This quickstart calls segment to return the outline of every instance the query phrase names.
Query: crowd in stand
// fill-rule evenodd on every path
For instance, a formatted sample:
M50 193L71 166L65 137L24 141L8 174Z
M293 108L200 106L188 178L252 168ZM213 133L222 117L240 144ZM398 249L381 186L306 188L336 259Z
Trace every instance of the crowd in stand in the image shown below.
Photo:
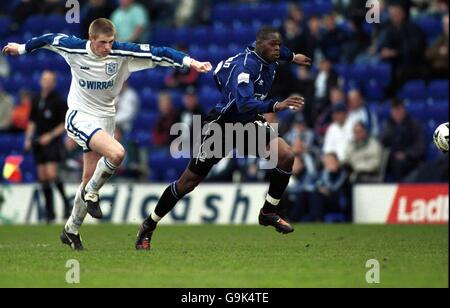
M405 0L381 1L381 23L371 25L372 30L367 32L365 18L367 10L359 1L346 1L334 0L332 12L305 17L301 7L295 3L290 6L287 18L279 25L285 44L295 52L305 54L314 59L312 69L284 64L280 66L271 96L283 98L294 92L305 96L306 106L302 112L267 115L268 120L279 123L280 133L291 145L296 155L292 179L285 198L286 215L296 221L351 220L351 185L355 183L448 181L448 162L448 156L438 155L431 160L426 158L430 136L426 135L426 124L409 113L409 102L396 96L408 80L423 80L448 79L448 1L411 1ZM215 22L209 16L215 1L173 1L91 0L82 2L81 34L86 34L89 23L99 17L110 17L117 27L117 39L122 41L151 42L153 26L193 26ZM192 126L192 114L205 116L208 112L199 98L199 75L192 71L179 69L164 77L164 90L156 97L159 115L154 121L152 131L148 131L152 146L145 146L147 153L169 148L176 136L170 136L170 128L175 123L182 122ZM376 104L368 103L365 88L347 81L338 68L343 65L371 65L388 64L392 71L388 85L379 89L381 99ZM32 96L26 89L20 93L18 103L3 89L0 78L0 133L25 131L31 107ZM252 159L242 160L224 160L213 169L208 179L212 181L239 181L248 182L263 181L267 175L258 168L263 162ZM143 103L133 87L125 86L118 100L116 138L126 138L133 131L134 121ZM13 34L27 18L34 14L63 13L60 1L29 1L12 1L6 9L11 10L14 21L8 30ZM121 175L136 178L147 176L139 162L143 160L140 145L132 140L125 140L130 156ZM442 34L430 40L412 18L425 15L438 17L442 22ZM173 89L182 90L181 106L174 104ZM383 103L390 113L381 120L377 110ZM180 45L174 47L188 51L188 47Z

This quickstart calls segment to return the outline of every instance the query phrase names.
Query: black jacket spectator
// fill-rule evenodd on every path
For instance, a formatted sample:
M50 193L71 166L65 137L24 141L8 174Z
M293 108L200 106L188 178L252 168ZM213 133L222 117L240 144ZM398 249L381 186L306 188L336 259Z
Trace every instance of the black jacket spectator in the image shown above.
M424 129L420 123L407 114L405 108L401 102L394 101L392 105L391 116L386 122L382 130L381 139L383 145L390 150L390 154L387 173L391 176L393 181L401 181L423 161L425 155L426 145L424 133Z

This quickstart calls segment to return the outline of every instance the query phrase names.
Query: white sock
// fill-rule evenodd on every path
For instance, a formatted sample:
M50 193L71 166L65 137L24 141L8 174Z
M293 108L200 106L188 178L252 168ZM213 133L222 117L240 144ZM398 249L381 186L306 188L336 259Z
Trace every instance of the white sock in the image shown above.
M152 212L151 217L152 220L156 222L159 222L162 218L155 214L155 212Z
M107 180L111 178L117 168L117 167L110 162L103 156L98 162L94 173L91 179L87 184L85 190L90 193L98 193L101 187L105 184Z
M67 232L73 234L78 234L78 232L85 218L87 213L87 209L81 197L81 194L83 187L82 183L76 194L74 201L74 205L71 216L69 218L65 226L66 233Z
M280 203L280 199L276 199L272 197L268 194L267 193L266 200L266 201L274 206L276 206Z

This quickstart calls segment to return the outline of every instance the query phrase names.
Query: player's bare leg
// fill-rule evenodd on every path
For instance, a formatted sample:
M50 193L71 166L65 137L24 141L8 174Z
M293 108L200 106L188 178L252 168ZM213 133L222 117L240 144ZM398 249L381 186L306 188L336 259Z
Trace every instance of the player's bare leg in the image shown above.
M92 153L88 153L84 154L85 168L83 176L83 181L84 187L82 197L86 204L88 212L92 217L99 219L103 217L99 204L99 190L114 173L117 168L121 165L125 157L125 150L122 145L111 136L103 130L99 130L92 138L89 144Z
M167 187L157 204L153 212L141 225L138 232L135 247L139 250L149 250L151 238L158 222L168 213L171 211L179 200L191 192L203 181L204 177L196 174L187 168L178 181L173 182L169 187Z
M270 145L270 149L277 149L278 153L278 162L277 167L272 170L270 176L270 184L268 193L264 205L259 214L259 224L265 226L273 226L279 232L284 234L293 232L294 230L290 224L283 220L278 214L277 206L278 206L282 196L286 189L290 178L294 161L294 153L287 143L282 138L278 138L271 141Z

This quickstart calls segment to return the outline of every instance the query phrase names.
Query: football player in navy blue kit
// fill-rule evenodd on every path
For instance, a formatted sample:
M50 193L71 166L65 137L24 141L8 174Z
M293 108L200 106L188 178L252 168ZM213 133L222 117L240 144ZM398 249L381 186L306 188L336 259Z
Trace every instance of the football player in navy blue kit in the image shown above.
M295 54L282 45L281 35L276 28L264 27L257 34L256 43L247 48L245 52L220 63L215 70L214 78L222 95L222 99L210 113L205 121L204 125L218 124L222 129L226 123L240 123L244 124L253 123L258 131L262 128L268 135L272 129L261 114L279 112L287 109L298 110L304 105L303 97L292 96L283 101L278 101L266 99L271 88L279 61L293 62L300 65L310 65L312 60L301 54ZM144 221L140 227L135 245L137 250L149 250L151 237L158 223L176 204L183 197L193 191L208 174L212 167L224 157L211 157L202 147L208 137L206 136L201 146L197 157L192 158L187 169L179 179L166 188L153 213ZM259 224L265 226L273 226L278 232L286 234L294 231L291 225L281 218L278 214L277 207L290 179L294 158L294 153L287 143L281 138L270 133L271 137L266 144L270 153L272 148L276 150L278 159L276 168L271 170L269 190L264 205L259 214Z

